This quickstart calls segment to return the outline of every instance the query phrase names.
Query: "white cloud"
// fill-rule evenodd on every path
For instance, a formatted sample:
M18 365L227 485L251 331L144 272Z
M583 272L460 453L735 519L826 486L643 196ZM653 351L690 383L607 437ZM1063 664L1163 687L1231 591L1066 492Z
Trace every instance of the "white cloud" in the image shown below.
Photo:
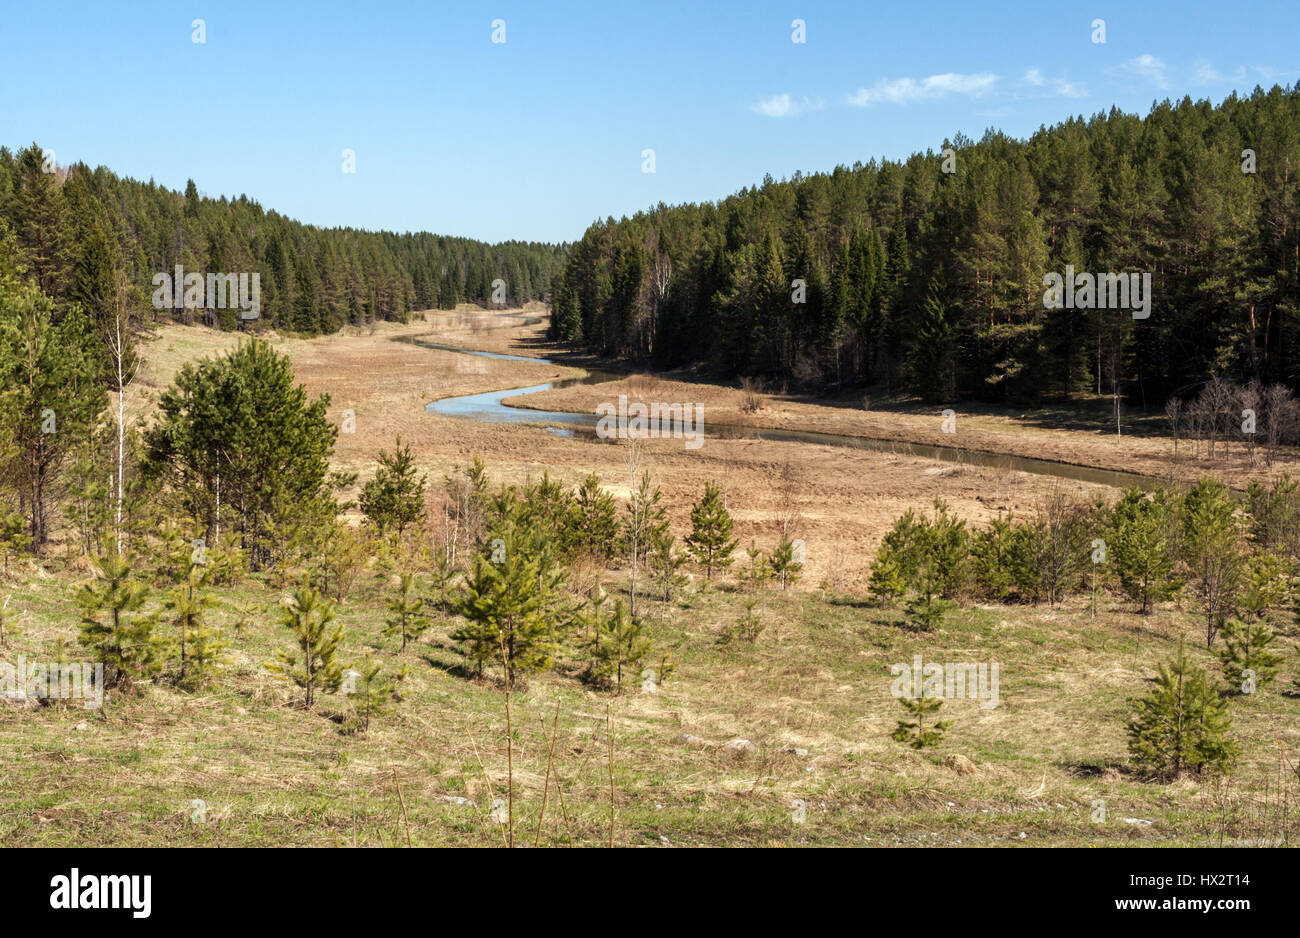
M777 118L792 117L811 110L819 110L825 105L821 99L805 97L796 102L788 93L782 93L763 98L751 106L752 111L763 116Z
M1265 66L1241 65L1229 72L1221 72L1209 62L1203 60L1198 62L1192 71L1191 81L1198 86L1230 84L1244 90L1250 83L1262 83L1266 85L1280 80L1284 81L1290 76L1289 72Z
M1050 83L1051 93L1061 97L1074 98L1081 98L1089 96L1089 91L1086 84L1068 80L1063 73L1061 77L1049 80L1039 67L1031 67L1024 72L1022 79L1024 83L1033 88L1045 90Z
M955 73L946 73L929 76L921 79L905 78L879 81L869 88L864 87L848 97L847 104L858 107L864 107L883 102L901 104L938 98L953 94L981 97L998 81L998 77L990 73L962 74Z
M1145 79L1162 89L1168 87L1167 75L1168 67L1165 62L1148 53L1126 61L1120 70Z
M1214 84L1223 81L1223 76L1211 65L1205 62L1201 62L1195 67L1193 75L1193 82L1198 85Z
M785 117L793 115L795 107L789 94L778 94L765 99L761 99L755 104L751 106L751 110L764 116L773 117Z

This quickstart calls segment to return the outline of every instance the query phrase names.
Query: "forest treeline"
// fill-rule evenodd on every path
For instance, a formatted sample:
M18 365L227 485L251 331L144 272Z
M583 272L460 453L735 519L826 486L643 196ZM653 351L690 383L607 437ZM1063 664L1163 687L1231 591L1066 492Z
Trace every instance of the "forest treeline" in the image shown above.
M977 143L961 136L933 152L774 181L771 177L715 204L661 205L630 218L600 220L587 230L553 281L552 335L600 353L666 366L701 364L722 377L759 376L816 391L870 384L943 401L958 398L1027 402L1099 393L1151 408L1212 378L1296 387L1300 343L1300 83L1221 102L1157 102L1145 118L1115 110L1042 128L1025 141L991 130ZM1044 277L1071 266L1080 273L1150 273L1152 298L1149 316L1135 319L1130 309L1046 309Z
M492 245L475 240L424 233L369 232L351 228L322 228L293 221L242 195L235 199L202 197L191 179L183 193L79 163L60 168L35 143L16 154L0 146L0 243L11 233L20 262L45 294L61 307L77 302L87 311L100 304L119 271L133 292L131 302L142 309L151 305L156 274L172 275L177 264L192 273L258 273L260 277L260 326L307 334L330 333L345 325L363 325L379 320L402 320L412 309L453 309L458 302L492 303L494 279L505 281L503 301L514 306L545 297L553 269L563 259L564 246L513 241ZM177 289L173 307L152 313L231 329L240 321L238 309L184 309Z

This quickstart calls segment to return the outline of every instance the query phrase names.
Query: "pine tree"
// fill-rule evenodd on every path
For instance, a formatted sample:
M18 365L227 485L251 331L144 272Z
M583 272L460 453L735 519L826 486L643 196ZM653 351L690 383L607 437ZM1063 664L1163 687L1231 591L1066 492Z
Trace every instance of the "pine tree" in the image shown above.
M7 474L22 491L33 548L41 550L48 539L51 507L49 489L79 439L84 439L107 403L95 338L88 318L75 306L56 322L54 302L34 288L6 278L0 281L0 386L7 392L5 406L16 453Z
M905 612L908 619L918 631L930 631L941 623L951 603L939 598L941 581L932 563L926 562L922 567L918 579L916 595L905 604Z
M216 604L216 598L207 590L208 572L204 566L192 561L188 563L182 580L175 585L163 603L177 631L176 647L179 655L179 663L176 681L180 687L197 687L203 684L220 661L226 643L204 621L204 611Z
M711 579L715 569L726 569L733 561L732 554L739 540L731 539L732 519L723 503L720 490L716 483L709 481L706 485L703 499L693 507L691 512L692 530L686 539L687 546L697 562L705 566L707 579Z
M1161 778L1173 779L1185 770L1199 774L1205 770L1228 771L1235 760L1236 747L1229 737L1230 721L1227 703L1204 670L1190 662L1181 639L1174 660L1160 666L1156 687L1145 697L1134 702L1134 713L1128 724L1129 750L1136 763Z
M762 611L762 596L756 593L751 593L741 602L745 610L735 621L724 628L720 636L720 643L725 645L740 640L752 645L756 643L765 627Z
M745 550L750 564L747 569L741 571L738 578L748 590L753 591L765 588L767 584L774 576L774 572L771 567L768 556L751 539L751 546Z
M869 592L874 601L883 606L889 606L906 592L906 584L894 549L887 544L882 544L871 567L869 582Z
M301 666L298 655L280 650L276 651L276 661L266 663L267 669L278 676L295 684L305 692L304 706L311 710L318 692L333 693L339 689L344 679L339 653L339 646L344 634L342 627L332 627L336 612L334 605L309 586L298 588L281 612L280 623L292 633L302 658Z
M1206 625L1206 646L1211 647L1219 629L1236 608L1246 572L1235 502L1225 485L1216 479L1202 479L1183 499L1183 549L1192 584L1200 598Z
M686 557L676 547L676 538L666 526L655 532L652 539L649 561L654 581L662 591L662 600L669 603L672 599L673 591L686 583L686 577L681 571L686 563Z
M976 534L971 546L971 553L974 580L980 593L988 598L998 601L1005 601L1016 586L1024 580L1022 561L1017 552L1017 528L1011 515L1000 515L990 521L988 528Z
M288 524L314 513L337 513L330 504L329 458L338 429L327 420L328 394L308 400L304 387L295 383L291 362L265 341L253 337L220 357L183 365L172 385L159 399L160 418L145 434L147 449L144 468L147 479L166 482L188 511L203 521L209 541L219 522L217 494L226 513L237 512L234 528L253 570L262 570L271 563L276 548L273 527L277 521ZM279 531L282 555L286 529Z
M474 557L474 568L452 606L467 621L452 633L452 639L465 644L466 652L481 674L486 663L494 659L501 661L508 689L514 685L516 675L549 669L557 643L560 623L552 616L557 594L557 577L548 568L548 558L544 556L534 532L520 526L518 505L512 503L513 493L504 493L499 500L498 519L488 533L484 551Z
M423 475L417 476L409 445L403 446L399 436L392 454L381 450L378 457L380 465L374 477L364 485L359 500L359 508L381 534L391 529L396 530L399 540L407 527L419 520L424 511L424 492L426 481Z
M1261 550L1250 557L1247 581L1241 600L1242 609L1256 619L1262 619L1270 608L1280 605L1284 601L1290 582L1287 562L1272 550Z
M795 543L787 536L783 536L776 548L769 555L768 562L773 574L780 584L782 591L786 590L789 585L797 581L800 577L803 565L802 561L798 559L798 554Z
M95 581L78 589L77 600L82 609L81 642L105 664L105 681L111 686L127 687L153 677L161 668L164 644L155 634L159 613L143 611L150 595L147 585L134 577L130 563L125 556L105 550L104 554L91 560Z
M602 615L598 604L594 610L591 673L593 677L612 686L621 693L625 677L639 674L641 663L652 653L653 645L642 622L630 615L623 602L619 600L609 615Z
M25 531L25 522L21 515L10 510L7 506L0 504L0 551L3 555L2 575L7 578L9 574L9 561L13 555L26 549L30 542L30 538Z
M637 619L637 606L636 602L639 572L647 563L656 533L669 528L665 508L660 504L662 495L659 487L652 484L650 473L646 470L641 476L628 501L623 535L630 562L629 584L630 616ZM635 449L633 459L635 465Z
M344 689L351 699L356 712L357 728L362 732L369 731L371 719L388 713L402 700L401 687L410 672L405 664L393 675L384 674L384 664L367 657L346 674Z
M1277 637L1263 620L1249 623L1231 622L1223 628L1224 646L1218 653L1226 680L1235 693L1252 694L1273 682L1284 659L1269 649Z
M917 696L899 698L899 702L908 716L898 721L895 729L891 735L894 740L906 743L915 749L937 746L951 725L950 721L937 720L926 726L926 718L938 712L944 702L936 697Z
M619 531L616 504L612 496L601 487L599 479L595 473L591 473L582 482L576 493L578 528L577 539L583 550L603 563L612 556Z
M424 610L425 600L417 595L417 586L415 576L409 573L402 573L399 578L398 594L386 601L386 606L390 613L382 634L389 636L400 636L401 640L400 652L404 652L409 641L416 640L429 627L428 615Z
M1153 601L1167 599L1176 593L1181 585L1171 576L1174 565L1172 552L1166 540L1167 526L1162 515L1162 507L1138 489L1130 489L1124 493L1113 512L1110 552L1121 584L1126 594L1139 604L1139 612L1144 615L1149 612Z

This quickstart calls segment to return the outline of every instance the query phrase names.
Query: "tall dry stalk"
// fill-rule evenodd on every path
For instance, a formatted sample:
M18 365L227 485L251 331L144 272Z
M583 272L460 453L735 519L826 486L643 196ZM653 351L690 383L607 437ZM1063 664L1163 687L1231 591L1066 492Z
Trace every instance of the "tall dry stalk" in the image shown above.
M412 846L408 816L401 788L397 768L392 768L393 773L401 807L406 839L408 848Z
M556 709L549 748L547 770L535 841L535 846L540 846L540 839L546 808L552 771L557 732L558 732L558 719L561 701L557 700ZM544 719L542 723L543 729L543 738L545 738L545 727Z
M615 794L614 771L614 751L612 733L612 701L607 706L607 728L609 759L610 810L609 847L614 847L615 821Z

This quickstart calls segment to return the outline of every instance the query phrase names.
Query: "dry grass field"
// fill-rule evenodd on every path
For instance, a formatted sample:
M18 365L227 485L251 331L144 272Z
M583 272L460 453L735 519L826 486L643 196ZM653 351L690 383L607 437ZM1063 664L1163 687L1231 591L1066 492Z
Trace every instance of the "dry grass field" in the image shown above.
M1117 597L1103 597L1096 616L1081 599L1061 606L968 606L928 634L902 628L900 612L866 603L864 575L881 537L897 514L941 499L977 527L1002 510L1030 514L1041 498L1062 486L1089 498L1113 497L1115 490L1002 469L810 444L711 438L696 452L671 439L643 442L640 455L658 483L679 537L707 480L721 483L742 545L774 546L786 517L807 546L803 578L789 590L768 589L759 608L765 628L755 644L721 644L718 636L745 611L734 577L707 585L697 571L678 600L648 603L651 634L677 668L654 692L594 692L567 663L516 688L511 713L515 822L522 845L600 845L609 841L612 779L615 843L626 845L1184 845L1295 842L1300 699L1286 694L1298 672L1297 638L1288 621L1278 621L1286 664L1276 686L1233 706L1242 764L1228 782L1192 778L1158 785L1129 768L1123 727L1131 704L1184 633L1198 662L1209 663L1192 610L1168 605L1143 618ZM283 592L257 575L219 591L213 619L231 643L231 666L210 689L189 695L161 685L110 700L101 713L72 704L0 709L0 845L433 845L500 846L504 828L490 816L507 783L506 712L499 680L466 676L445 615L403 655L380 633L395 570L374 558L340 611L349 658L371 653L410 665L405 701L361 735L340 731L347 701L329 696L315 713L292 707L288 690L262 667L288 639L274 619ZM330 393L332 420L352 409L357 430L337 438L335 463L369 477L379 452L401 435L432 482L480 455L495 485L550 476L572 485L593 470L619 498L631 485L627 446L527 427L468 422L425 412L431 400L579 375L582 363L549 346L527 310L501 315L432 312L410 325L308 340L273 339L311 394ZM632 375L627 380L530 396L529 406L588 412L616 395L704 403L708 419L948 444L934 410L903 403L881 410L766 393L756 414L743 413L739 388ZM1047 416L987 412L958 415L961 446L1160 474L1170 443L1155 436L1117 440L1092 429L1051 429ZM75 646L78 618L72 587L86 576L84 563L57 545L51 557L17 563L0 585L7 600L3 658L50 656L59 641ZM890 693L890 667L919 655L936 662L999 662L999 706L963 700L944 703L952 728L938 748L916 752L888 738L901 711ZM184 361L230 348L233 336L167 325L147 345L149 370L130 402L142 414ZM410 336L514 355L555 357L566 364L503 362L398 342ZM236 636L234 603L260 610ZM1239 482L1260 469L1223 467ZM555 759L547 759L558 704ZM606 588L627 589L618 570Z

